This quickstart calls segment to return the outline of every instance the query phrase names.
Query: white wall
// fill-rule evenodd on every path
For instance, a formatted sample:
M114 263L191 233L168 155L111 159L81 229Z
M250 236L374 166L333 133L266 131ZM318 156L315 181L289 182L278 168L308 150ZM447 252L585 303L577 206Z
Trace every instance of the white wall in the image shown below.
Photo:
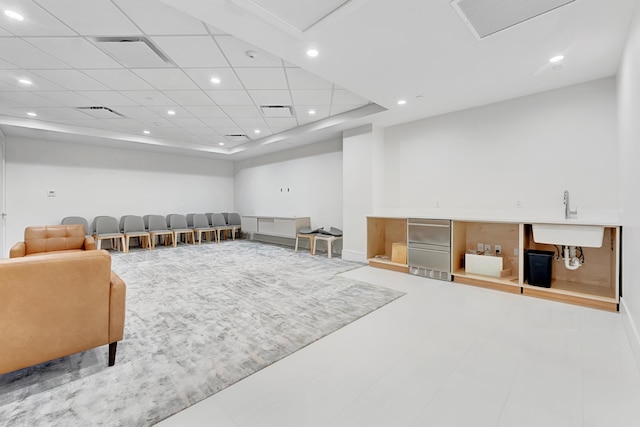
M64 216L84 216L90 221L97 215L109 215L117 217L128 214L140 215L178 213L231 211L233 207L233 166L231 162L112 148L11 137L6 139L6 153L7 249L23 238L24 228L29 225L48 224L58 224ZM56 197L46 197L49 189L56 190Z
M385 185L384 206L388 212L412 212L430 215L456 215L545 217L564 218L563 191L570 190L572 206L577 205L580 218L604 216L617 221L618 196L616 172L618 167L617 144L616 86L614 78L609 78L396 126L385 128Z
M235 163L235 210L242 215L258 215L292 217L310 217L312 228L331 227L342 228L342 142L338 140L331 140L242 161Z
M640 160L640 109L640 9L637 8L631 27L618 76L620 152L620 161L621 215L621 222L623 226L622 273L623 290L621 311L628 327L629 337L640 365L640 269L637 264L640 257L640 192L637 187L640 182L640 168L637 164Z

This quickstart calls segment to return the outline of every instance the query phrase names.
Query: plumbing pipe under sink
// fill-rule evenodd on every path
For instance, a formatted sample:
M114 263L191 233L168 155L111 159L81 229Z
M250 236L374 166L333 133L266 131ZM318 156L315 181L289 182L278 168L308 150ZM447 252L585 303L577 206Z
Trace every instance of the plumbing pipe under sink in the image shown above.
M579 258L577 258L576 253L576 246L563 246L564 252L563 256L565 268L569 270L576 270L582 265Z

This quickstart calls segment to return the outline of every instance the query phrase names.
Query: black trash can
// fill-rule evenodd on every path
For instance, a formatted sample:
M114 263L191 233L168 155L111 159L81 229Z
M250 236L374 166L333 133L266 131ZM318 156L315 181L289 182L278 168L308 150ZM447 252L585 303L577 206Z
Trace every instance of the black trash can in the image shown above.
M552 274L552 260L555 253L551 251L537 250L530 249L525 251L525 277L529 285L544 287L548 288L551 286Z

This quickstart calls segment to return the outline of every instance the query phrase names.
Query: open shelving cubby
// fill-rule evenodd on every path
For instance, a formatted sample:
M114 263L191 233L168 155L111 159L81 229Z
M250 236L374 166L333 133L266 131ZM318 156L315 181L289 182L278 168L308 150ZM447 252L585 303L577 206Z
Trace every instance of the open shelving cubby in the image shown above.
M407 218L393 218L367 217L367 257L371 266L402 272L408 272L410 267L405 263L392 262L392 253L393 243L407 244Z
M520 255L521 251L520 245L522 229L520 224L512 223L452 221L453 230L452 251L452 272L455 282L490 288L515 293L521 293ZM496 244L502 247L502 253L503 271L512 270L503 277L497 277L471 273L467 272L465 268L465 254L475 252L479 243L490 244L493 249Z
M613 311L618 311L619 295L619 269L619 245L620 231L619 227L605 227L602 246L598 248L583 247L585 262L581 267L574 271L566 269L562 260L552 262L552 278L550 288L529 285L527 282L523 283L523 293L527 295ZM556 253L561 249L553 245L536 243L533 238L532 225L525 224L524 245L525 249L547 250Z

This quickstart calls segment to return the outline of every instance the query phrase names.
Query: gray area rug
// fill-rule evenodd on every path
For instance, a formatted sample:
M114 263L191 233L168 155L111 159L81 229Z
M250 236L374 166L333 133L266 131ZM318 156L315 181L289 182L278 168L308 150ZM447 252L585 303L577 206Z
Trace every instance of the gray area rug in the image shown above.
M115 367L107 368L107 345L102 347L0 376L0 424L15 426L88 426L97 425L120 426L144 426L153 424L217 392L399 297L403 293L336 276L342 272L359 267L360 264L275 246L240 240L174 248L160 248L153 251L139 250L124 254L112 252L112 267L127 283L127 305L124 340L119 343Z

